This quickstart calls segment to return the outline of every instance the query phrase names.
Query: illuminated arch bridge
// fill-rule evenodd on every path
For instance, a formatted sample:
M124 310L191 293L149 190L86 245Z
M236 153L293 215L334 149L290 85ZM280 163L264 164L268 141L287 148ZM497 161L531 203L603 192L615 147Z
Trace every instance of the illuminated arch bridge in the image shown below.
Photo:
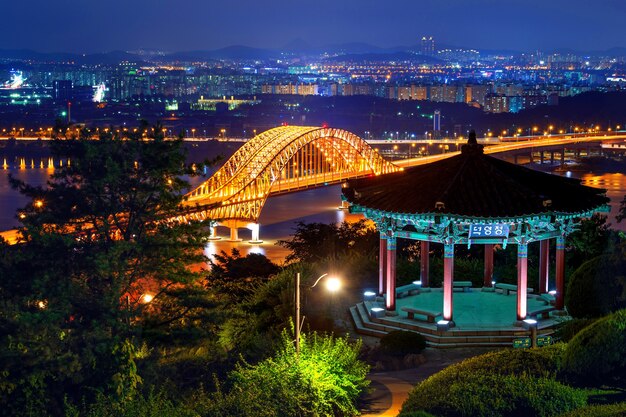
M281 126L261 133L244 144L213 176L185 196L184 206L189 210L180 217L202 220L211 219L231 227L231 239L237 240L236 229L258 221L263 205L269 196L335 183L364 176L390 173L402 169L385 160L361 138L345 130L329 128L294 126ZM253 240L258 240L258 225L256 235L253 227Z

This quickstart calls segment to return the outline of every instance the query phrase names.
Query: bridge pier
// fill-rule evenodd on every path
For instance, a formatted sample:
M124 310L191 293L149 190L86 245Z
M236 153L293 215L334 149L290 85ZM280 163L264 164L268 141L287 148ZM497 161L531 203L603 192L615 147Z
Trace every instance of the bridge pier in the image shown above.
M544 151L542 151L544 150L540 151L540 164L543 165L544 161Z
M561 153L561 165L564 165L565 163L565 151L566 151L564 147Z
M212 224L211 223L210 230L209 240L218 240L222 238L218 236L217 235L217 229L216 231L217 224L214 225Z
M555 153L556 152L552 151L550 153L550 162L553 166L555 159Z
M230 227L230 237L229 241L234 242L239 242L243 240L239 238L238 233L238 228L236 227Z
M260 239L260 232L259 234L260 229L260 225L257 223L250 223L247 227L251 232L251 240L248 241L248 243L253 244L260 244L264 242Z
M534 153L531 151L529 155L529 162L530 164L534 164Z

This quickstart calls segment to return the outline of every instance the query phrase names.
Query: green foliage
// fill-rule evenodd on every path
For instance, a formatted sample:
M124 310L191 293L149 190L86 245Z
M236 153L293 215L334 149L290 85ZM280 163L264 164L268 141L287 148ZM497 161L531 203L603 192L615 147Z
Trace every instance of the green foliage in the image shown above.
M437 417L432 414L428 413L424 411L406 411L408 412L403 412L401 415L401 417Z
M606 222L607 218L605 215L595 213L591 218L581 220L580 225L577 230L567 236L568 256L568 263L571 269L577 269L582 263L599 256L610 253L616 237Z
M214 256L215 260L210 260L211 269L207 281L207 285L215 292L226 297L228 301L236 303L240 302L248 296L252 294L257 287L279 271L279 267L262 254L257 254L251 253L242 258L238 249L232 249L231 256L223 251L221 253Z
M617 386L626 387L626 309L612 314L595 322L578 333L568 344L563 357L563 370L565 375L574 382L584 385L608 385L613 384Z
M426 346L426 341L423 335L413 332L405 331L401 331L393 331L388 333L380 339L380 346L382 353L394 356L404 356L413 353L420 353Z
M626 401L621 403L614 404L596 405L592 405L574 410L561 416L562 417L626 417Z
M89 404L84 404L80 407L75 406L70 404L66 404L65 416L68 417L201 417L198 413L183 405L179 405L174 403L168 399L164 392L158 392L150 391L147 396L139 394L125 401L117 402L111 402L111 399L101 394L98 395L93 403Z
M453 416L521 416L530 415L555 416L583 405L586 401L586 395L582 392L560 384L553 379L558 369L563 346L558 344L543 349L523 350L502 350L481 355L451 366L432 376L415 387L404 404L400 416L404 416L413 411L422 410L438 415Z
M404 417L406 412L417 409L423 409L436 415L455 416L487 416L491 417L502 416L556 416L586 404L586 396L584 392L561 384L552 379L542 378L533 378L525 375L519 376L508 376L461 372L438 378L435 384L432 377L423 382L414 389L404 404L399 417Z
M331 336L321 336L314 333L301 335L301 355L296 354L292 338L284 331L281 338L281 346L276 355L255 365L241 364L231 375L232 387L226 395L219 390L208 409L203 413L214 416L271 417L277 416L286 417L312 417L334 415L350 416L359 415L355 405L357 398L369 383L365 378L369 367L358 359L360 343L351 345L346 338L335 338Z
M559 325L555 332L555 337L559 340L563 342L568 342L577 334L583 329L598 320L594 318L590 319L578 319L574 318L574 319L564 321L564 322Z
M306 288L314 273L305 265L298 264L288 267L257 288L254 293L236 307L231 310L220 332L220 342L226 350L237 353L245 353L253 358L263 356L272 346L273 341L279 339L283 330L287 328L294 313L295 276L300 271L302 279L302 288Z
M607 255L602 255L582 264L570 277L565 302L569 313L574 317L580 318L599 317L626 307L626 262L622 259Z
M165 141L158 137L148 141L138 139L122 140L104 136L100 141L60 141L53 144L53 153L71 158L71 164L56 170L46 189L33 187L15 180L12 184L33 201L21 211L23 243L12 246L0 245L0 302L3 306L0 318L0 371L3 376L0 404L13 415L29 415L31 410L46 410L54 416L62 413L64 396L70 401L91 401L97 391L121 401L133 396L141 380L136 369L138 350L137 336L141 333L141 317L157 305L141 304L141 296L149 291L160 297L162 290L192 283L202 277L202 272L187 267L205 261L202 250L205 240L202 224L165 222L179 214L182 195L188 184L180 178L189 173L184 167L185 155L180 141Z
M364 220L352 223L343 221L340 225L332 224L298 222L291 240L278 242L279 245L288 249L292 252L287 256L286 261L300 261L308 263L315 263L329 258L334 259L342 257L348 257L358 254L371 258L378 256L379 234L375 229L369 226Z

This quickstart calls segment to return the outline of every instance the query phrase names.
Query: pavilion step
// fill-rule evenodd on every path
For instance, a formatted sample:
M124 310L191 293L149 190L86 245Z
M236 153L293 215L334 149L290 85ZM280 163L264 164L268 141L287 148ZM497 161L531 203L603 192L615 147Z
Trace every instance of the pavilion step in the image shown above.
M370 336L378 337L382 337L387 334L387 332L370 328L365 326L357 309L354 305L350 309L350 314L357 333Z
M376 321L372 321L363 303L356 304L357 311L359 315L364 326L366 327L384 332L385 334L392 331L397 330L403 330L391 322L387 322L381 323Z

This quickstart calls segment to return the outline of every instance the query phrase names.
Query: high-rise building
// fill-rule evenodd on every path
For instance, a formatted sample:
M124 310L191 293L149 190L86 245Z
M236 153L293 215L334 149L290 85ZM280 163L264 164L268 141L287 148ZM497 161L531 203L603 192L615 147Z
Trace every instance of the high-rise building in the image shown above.
M72 99L73 89L73 85L71 80L55 80L53 83L53 99L58 102L64 102L68 101Z
M431 36L423 36L421 40L421 54L427 56L433 56L435 52L435 42L433 37Z
M433 129L434 135L437 139L439 137L441 130L441 112L440 110L436 110L434 111L433 120Z

